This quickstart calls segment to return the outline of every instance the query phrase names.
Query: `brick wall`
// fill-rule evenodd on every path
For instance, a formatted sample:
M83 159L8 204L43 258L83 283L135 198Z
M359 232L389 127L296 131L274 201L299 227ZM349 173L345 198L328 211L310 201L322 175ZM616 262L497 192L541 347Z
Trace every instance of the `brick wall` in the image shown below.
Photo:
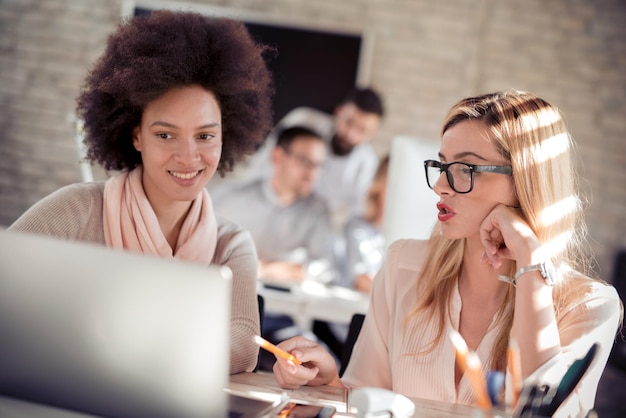
M366 78L385 95L388 115L375 145L380 155L388 150L390 138L398 133L435 140L447 109L456 101L466 95L511 88L530 90L559 106L564 112L579 147L590 204L587 211L590 241L598 259L602 276L609 279L614 251L626 243L626 88L626 5L622 0L552 0L548 2L540 0L454 0L437 2L429 0L263 0L226 0L210 2L197 0L198 4L209 4L262 13L273 18L295 23L368 29L374 36L371 67ZM31 204L61 186L81 179L72 125L69 121L81 82L93 60L101 53L107 36L119 21L124 4L123 0L0 0L0 225L9 225ZM188 5L171 0L169 4Z

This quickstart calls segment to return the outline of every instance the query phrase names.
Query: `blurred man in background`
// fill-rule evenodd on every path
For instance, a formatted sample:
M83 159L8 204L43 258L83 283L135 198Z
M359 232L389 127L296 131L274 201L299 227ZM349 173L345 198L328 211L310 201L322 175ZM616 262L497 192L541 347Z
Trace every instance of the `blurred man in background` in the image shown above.
M346 221L356 215L363 213L367 193L378 164L378 158L371 143L380 128L384 114L383 102L378 93L370 88L355 88L347 94L344 100L337 105L332 115L310 107L300 107L292 110L279 122L268 137L264 147L253 156L244 172L236 182L247 182L270 175L268 160L275 143L277 133L290 126L304 126L320 134L326 143L328 157L315 188L316 192L328 205L336 234L342 234ZM215 188L213 195L218 195L232 187L229 180Z
M326 147L322 138L312 130L302 127L292 127L281 131L271 154L272 174L270 178L262 178L226 191L214 199L214 205L217 213L247 229L251 234L257 248L259 263L259 278L274 281L301 281L307 277L307 268L313 263L321 263L334 266L333 245L333 234L327 207L323 200L313 191L326 160ZM333 277L317 277L326 282Z
M264 284L289 289L293 284L308 280L314 280L326 283L335 280L334 235L327 207L324 201L313 191L327 156L326 143L317 133L305 127L290 127L280 132L271 154L272 175L268 178L261 177L256 180L225 191L213 200L216 213L238 224L250 232L257 249L259 263L258 276ZM262 323L262 337L276 343L287 337L301 333L290 316L265 313ZM261 370L270 370L275 358L262 352L259 365Z

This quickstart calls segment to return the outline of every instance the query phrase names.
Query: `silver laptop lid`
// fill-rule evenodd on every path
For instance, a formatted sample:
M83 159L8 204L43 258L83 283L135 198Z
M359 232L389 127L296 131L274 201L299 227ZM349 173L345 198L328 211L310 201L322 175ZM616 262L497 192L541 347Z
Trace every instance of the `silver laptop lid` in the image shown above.
M209 417L226 415L228 399L223 389L227 386L229 369L231 272L226 268L211 267L114 250L91 244L66 241L12 231L0 231L0 393L11 396L92 414L114 417L158 417L162 416Z

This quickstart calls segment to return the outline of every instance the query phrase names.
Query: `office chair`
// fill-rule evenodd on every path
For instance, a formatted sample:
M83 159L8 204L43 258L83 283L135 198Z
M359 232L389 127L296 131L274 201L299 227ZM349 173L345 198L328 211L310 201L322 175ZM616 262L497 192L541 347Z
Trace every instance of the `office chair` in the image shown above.
M357 339L363 324L365 318L364 314L357 313L353 315L350 323L346 340L344 344L342 352L341 365L339 373L340 378L344 374L352 354L354 345Z
M260 328L258 329L262 330L263 328L264 310L264 299L262 295L258 294L257 293L257 297L259 312L259 320ZM253 372L257 372L259 369L261 365L261 358L263 350L259 350L259 355L257 360L257 364L254 369Z
M263 329L264 311L264 299L262 295L258 294L257 295L257 296L259 311L260 328L261 330Z

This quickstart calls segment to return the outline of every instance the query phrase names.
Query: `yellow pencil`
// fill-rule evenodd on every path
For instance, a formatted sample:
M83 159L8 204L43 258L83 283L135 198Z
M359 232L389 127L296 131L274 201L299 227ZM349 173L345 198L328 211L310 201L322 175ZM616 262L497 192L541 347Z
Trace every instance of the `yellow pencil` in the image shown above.
M469 376L472 387L478 403L480 407L487 409L491 408L492 404L488 394L485 376L482 371L482 367L480 359L475 352L472 351L467 354L466 371Z
M486 380L483 374L481 362L479 357L474 351L470 351L465 341L458 331L454 330L449 331L449 336L455 348L456 360L462 373L467 373L478 404L483 408L491 408L492 404L488 394Z
M457 363L461 372L464 373L466 369L467 357L469 351L467 345L465 341L458 331L451 329L449 335L455 348L456 358Z
M266 340L259 336L255 336L254 339L256 343L260 345L260 347L278 356L291 361L297 365L301 365L301 361L289 353L281 349L275 345Z
M509 344L507 355L507 360L509 372L511 377L512 389L512 406L515 407L518 401L522 388L523 381L522 383L521 365L519 347L515 339L511 338Z
M297 405L295 402L291 402L285 406L279 413L278 418L285 418L289 417L289 414L294 410Z

